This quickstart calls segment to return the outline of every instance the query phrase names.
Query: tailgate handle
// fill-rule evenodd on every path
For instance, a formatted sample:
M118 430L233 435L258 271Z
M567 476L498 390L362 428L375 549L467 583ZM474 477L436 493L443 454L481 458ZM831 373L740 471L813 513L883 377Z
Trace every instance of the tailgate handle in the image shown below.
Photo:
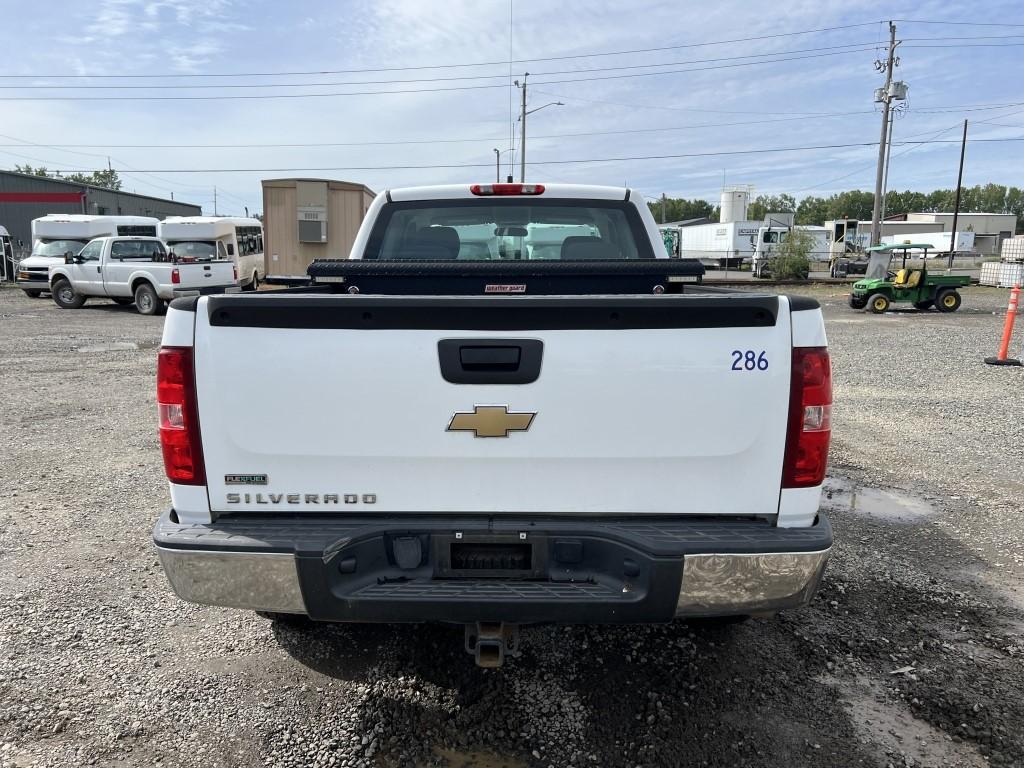
M438 342L438 351L441 374L446 381L457 384L530 384L539 377L544 343L536 339L443 339Z
M460 361L464 370L491 371L514 371L519 368L521 357L521 346L461 346L460 351Z

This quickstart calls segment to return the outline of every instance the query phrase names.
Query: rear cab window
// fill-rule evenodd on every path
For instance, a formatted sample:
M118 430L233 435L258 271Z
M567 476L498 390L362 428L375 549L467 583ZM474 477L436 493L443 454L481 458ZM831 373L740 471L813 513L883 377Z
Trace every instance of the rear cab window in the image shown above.
M436 261L631 260L655 258L639 215L632 205L624 201L590 200L544 200L515 198L506 200L433 200L392 202L382 208L364 252L364 259L386 261Z
M167 254L162 242L158 240L128 240L112 242L110 259L121 261L126 260L141 261L167 261Z

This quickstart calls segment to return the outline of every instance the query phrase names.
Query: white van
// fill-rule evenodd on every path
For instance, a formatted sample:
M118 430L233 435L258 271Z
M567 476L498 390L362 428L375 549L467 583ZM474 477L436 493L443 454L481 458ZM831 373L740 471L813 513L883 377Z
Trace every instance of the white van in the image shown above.
M264 248L262 223L258 219L227 217L192 216L188 217L168 217L159 224L159 237L164 240L170 250L179 261L202 260L213 258L226 258L233 261L237 269L239 283L247 290L256 290L265 278Z
M69 251L76 254L93 238L115 236L156 236L158 221L155 217L83 215L79 214L50 214L33 220L31 224L32 240L32 254L19 263L16 270L16 284L29 296L34 298L45 292L49 292L48 271L51 266L64 263L65 254Z

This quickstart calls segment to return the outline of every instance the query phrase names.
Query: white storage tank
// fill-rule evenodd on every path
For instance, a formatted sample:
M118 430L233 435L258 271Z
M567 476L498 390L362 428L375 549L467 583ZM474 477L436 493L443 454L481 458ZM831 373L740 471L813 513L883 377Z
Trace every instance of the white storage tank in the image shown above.
M1009 288L1018 285L1024 285L1024 264L1020 263L1000 263L999 287Z
M1017 263L1024 262L1024 236L1015 236L1015 237L1004 240L1001 247L1001 261L1009 263Z
M747 220L747 215L750 193L748 188L727 188L722 190L720 198L720 223L729 223Z
M998 286L1002 264L999 262L991 261L981 263L981 270L979 280L979 284L985 286L990 286L994 287Z

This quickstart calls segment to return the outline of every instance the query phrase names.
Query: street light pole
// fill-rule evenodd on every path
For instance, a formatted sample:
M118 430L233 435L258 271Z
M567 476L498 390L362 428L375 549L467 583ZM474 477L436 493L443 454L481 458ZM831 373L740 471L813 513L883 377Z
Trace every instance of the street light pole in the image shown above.
M522 84L519 80L514 81L515 85L521 88L521 113L519 119L521 123L520 156L520 183L525 183L526 151L526 119L527 115L534 113L549 106L563 106L564 102L550 102L534 109L530 110L526 110L527 102L527 92L526 79L530 73L524 73Z
M493 149L496 157L496 182L499 183L501 182L500 166L500 151L497 147Z
M524 73L523 81L521 85L521 114L520 118L521 122L520 161L520 183L525 183L526 147L526 121L527 113L526 109L527 97L527 90L526 79L529 73Z

